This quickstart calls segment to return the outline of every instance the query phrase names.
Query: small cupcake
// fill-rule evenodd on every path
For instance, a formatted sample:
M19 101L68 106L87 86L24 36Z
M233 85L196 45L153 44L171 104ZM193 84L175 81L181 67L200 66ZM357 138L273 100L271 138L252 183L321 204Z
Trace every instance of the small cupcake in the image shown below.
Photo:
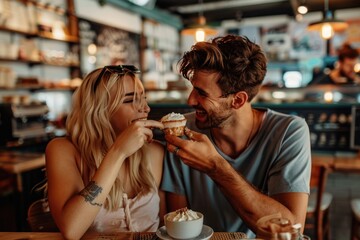
M160 121L163 123L164 127L163 131L164 131L165 134L168 134L178 136L183 136L186 123L186 118L181 114L172 112L162 117Z

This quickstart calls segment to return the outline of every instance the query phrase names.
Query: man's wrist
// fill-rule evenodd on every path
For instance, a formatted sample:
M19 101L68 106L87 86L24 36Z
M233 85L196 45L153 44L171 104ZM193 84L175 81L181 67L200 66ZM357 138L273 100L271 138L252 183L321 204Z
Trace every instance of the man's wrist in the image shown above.
M225 159L220 156L212 162L214 162L214 164L213 168L208 171L207 174L207 175L215 181L219 179L219 177L223 176L228 173L230 169L228 168L232 168L231 166Z

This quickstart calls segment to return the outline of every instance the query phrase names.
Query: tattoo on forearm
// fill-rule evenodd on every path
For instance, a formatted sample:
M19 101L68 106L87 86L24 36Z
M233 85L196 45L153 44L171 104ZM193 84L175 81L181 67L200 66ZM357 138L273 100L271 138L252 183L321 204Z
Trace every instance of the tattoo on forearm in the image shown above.
M102 187L100 187L97 185L96 185L95 181L90 181L89 184L78 194L84 197L85 201L90 203L92 205L101 206L104 204L98 204L100 203L93 202L98 195L102 192Z

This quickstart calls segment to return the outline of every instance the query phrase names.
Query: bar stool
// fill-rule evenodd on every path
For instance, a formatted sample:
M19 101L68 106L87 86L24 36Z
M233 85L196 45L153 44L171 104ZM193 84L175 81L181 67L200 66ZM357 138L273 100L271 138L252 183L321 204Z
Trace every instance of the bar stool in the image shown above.
M351 240L360 240L360 199L353 199L351 202L352 220L351 236Z

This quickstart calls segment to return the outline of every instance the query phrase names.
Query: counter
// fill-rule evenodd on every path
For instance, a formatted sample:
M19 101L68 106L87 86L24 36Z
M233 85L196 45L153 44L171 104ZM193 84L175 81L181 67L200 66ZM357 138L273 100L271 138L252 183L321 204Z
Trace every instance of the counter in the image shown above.
M142 233L122 232L124 233L110 234L96 234L98 233L90 234L86 234L80 239L87 240L110 239L115 240L161 240L154 232ZM56 232L0 232L0 239L13 240L27 239L40 240L64 240L60 233ZM228 240L247 239L246 234L239 232L214 232L210 239L213 240Z
M251 105L256 108L269 108L273 110L292 115L296 115L305 119L309 127L310 133L312 152L325 152L341 154L356 153L360 148L360 146L352 146L351 142L357 142L353 139L360 139L359 130L355 132L355 125L351 125L355 120L355 115L352 110L356 108L360 110L360 103L344 103L346 102L332 103L302 102L283 103L265 102L256 102ZM163 116L170 112L186 113L194 110L193 108L183 103L153 103L149 105L151 110L148 118L158 120ZM159 140L162 140L161 135Z
M360 104L360 85L338 85L330 84L328 85L318 85L296 88L281 88L274 86L269 86L265 85L260 88L259 92L252 101L254 103L262 102L260 103L275 103L279 104L286 103L319 103L328 104L341 103ZM146 90L147 100L152 104L186 104L188 96L191 92L191 87L190 85L182 89L159 89L155 91L150 89Z

